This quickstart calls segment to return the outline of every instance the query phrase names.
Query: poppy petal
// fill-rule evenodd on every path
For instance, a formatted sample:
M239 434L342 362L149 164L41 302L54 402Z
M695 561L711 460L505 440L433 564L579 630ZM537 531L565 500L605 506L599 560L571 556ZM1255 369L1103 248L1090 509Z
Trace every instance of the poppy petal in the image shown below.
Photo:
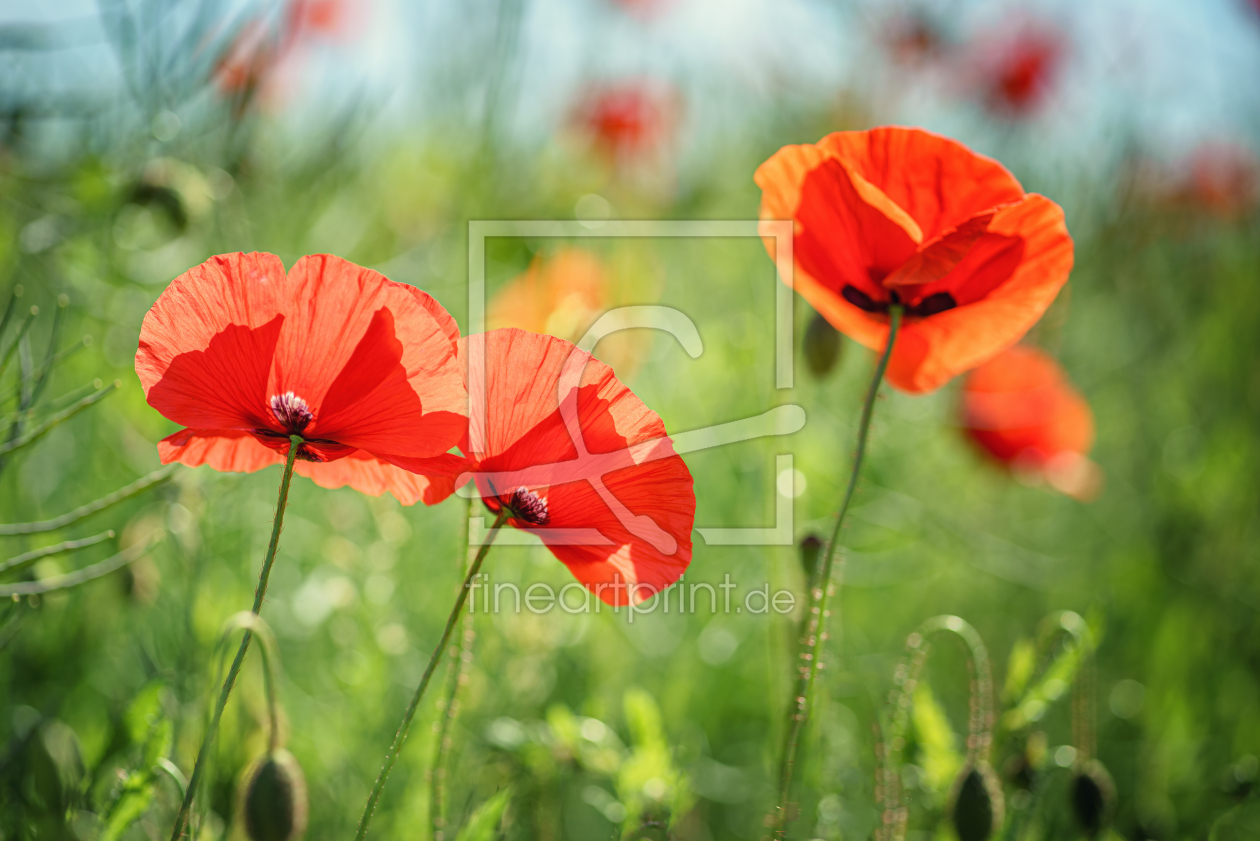
M283 323L285 276L283 265L273 254L219 254L180 276L163 292L143 320L135 365L149 404L174 422L197 428L248 429L273 423L267 412L267 379Z
M920 241L928 240L986 210L1021 199L1025 192L1012 174L996 160L976 153L955 140L917 128L890 126L864 131L836 132L824 138L817 144L824 154L837 158L848 168L876 187L916 222L923 234Z
M282 332L269 385L270 393L294 392L317 410L313 424L306 430L308 437L326 437L380 455L387 453L416 457L437 456L453 445L462 431L465 399L453 339L453 319L434 303L426 306L417 291L329 254L300 258L289 274L288 320Z
M670 536L678 547L672 552L662 551L653 541L633 532L621 516L617 516L588 482L574 482L550 488L547 498L552 517L548 527L554 529L596 528L613 546L569 545L561 538L543 537L543 541L580 581L609 605L638 603L668 588L686 571L691 559L690 531L694 522L694 496L692 476L680 457L672 456L610 473L600 477L609 494L635 517L643 517ZM616 588L618 581L627 585L629 590Z
M756 170L755 181L763 189L762 219L795 219L794 254L799 267L837 293L846 285L854 285L869 295L886 297L878 282L913 255L922 235L916 223L879 190L815 146L786 146Z
M969 280L997 265L1003 270L1011 268L1009 276L991 289L983 298L926 318L908 321L890 359L888 378L895 386L909 392L932 391L955 376L983 362L1018 341L1044 313L1068 279L1073 263L1073 242L1065 226L1062 208L1040 195L1031 194L1018 203L997 210L985 236L943 283L965 289ZM973 257L991 237L1019 243L1019 258L1010 266L1010 248L994 252L988 260L974 266ZM879 325L883 334L877 346L881 346L887 335L887 325Z
M660 590L677 580L690 562L695 503L690 472L671 446L662 421L613 375L612 369L562 339L504 328L460 343L466 357L484 345L486 380L485 400L488 425L484 438L486 450L476 464L482 494L503 494L521 486L535 488L547 504L548 518L539 536L582 582L609 604L626 603L627 593L595 586L611 583L615 571L625 583L645 582ZM563 530L594 530L602 536L602 546L575 545ZM530 524L513 519L513 526L530 529ZM479 426L483 421L474 415L469 424Z
M947 276L967 257L975 245L984 235L993 216L993 210L971 218L925 245L912 257L882 282L887 287L911 286L931 283Z
M268 466L285 463L285 456L267 447L251 434L237 430L183 429L160 441L157 447L162 464L177 462L190 467L196 467L205 464L219 472L254 472Z
M322 488L332 489L347 486L372 496L379 496L388 491L403 505L410 505L422 500L427 505L433 505L447 498L454 490L454 477L435 477L419 475L383 461L362 450L358 450L344 458L324 463L310 462L296 462L295 471L310 479Z

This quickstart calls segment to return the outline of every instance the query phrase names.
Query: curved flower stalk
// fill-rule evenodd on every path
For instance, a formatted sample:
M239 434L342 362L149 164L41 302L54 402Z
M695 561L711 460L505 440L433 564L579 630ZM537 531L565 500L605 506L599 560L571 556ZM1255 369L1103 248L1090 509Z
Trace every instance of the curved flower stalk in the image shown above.
M894 688L890 693L885 715L884 738L877 752L876 797L881 816L876 834L877 841L904 841L909 813L901 798L901 761L909 724L913 694L931 649L930 638L939 633L951 634L964 643L968 657L969 693L969 713L966 757L949 798L956 826L961 837L970 830L978 838L987 837L1002 824L1002 794L989 763L993 722L991 665L983 640L972 626L960 617L947 615L930 618L907 638L905 658L894 673ZM964 797L976 798L975 809ZM987 828L984 824L986 798L987 802ZM977 815L983 819L975 826Z
M1086 621L1076 612L1065 610L1050 614L1041 621L1035 641L1017 646L1012 653L1004 695L1009 707L1001 719L1000 738L1025 738L1029 730L1044 717L1050 706L1071 689L1071 740L1066 755L1056 754L1056 763L1070 765L1072 777L1069 787L1069 808L1081 831L1090 838L1099 836L1110 823L1115 808L1115 786L1108 771L1096 757L1096 725L1094 656L1096 641ZM1042 769L1027 750L1018 765L1035 802L1045 793ZM1033 811L1024 809L1022 820L1011 831L1016 838Z

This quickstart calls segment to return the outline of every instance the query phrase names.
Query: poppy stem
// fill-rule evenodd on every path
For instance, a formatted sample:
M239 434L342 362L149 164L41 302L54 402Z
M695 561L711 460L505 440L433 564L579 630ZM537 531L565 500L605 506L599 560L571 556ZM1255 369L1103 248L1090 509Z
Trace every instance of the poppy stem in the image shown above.
M492 527L467 572L443 632L402 720L386 756L384 764L370 794L355 836L356 841L362 841L366 836L370 821L389 775L395 763L403 743L406 739L413 719L429 683L445 651L455 627L459 620L473 582L494 540L511 512L505 507L500 510Z
M440 712L431 771L432 777L430 787L430 816L433 832L433 841L442 841L445 837L445 764L450 744L450 732L459 713L459 693L464 681L463 671L466 664L472 660L472 651L476 636L472 613L466 612L463 617L458 648L452 646L452 660L448 668L447 684L444 701L439 708ZM471 518L474 498L470 496L465 517L465 563L469 561L470 535L468 522Z
M884 377L894 347L904 308L895 304L889 307L890 320L888 338L865 397L860 418L857 445L852 469L831 537L822 556L821 564L810 584L805 621L796 660L798 672L789 706L788 722L781 759L778 808L767 823L776 828L775 838L785 838L792 781L794 776L797 747L811 708L813 691L826 638L827 602L830 595L832 569L843 523L857 487L866 449L875 400Z
M253 637L253 632L247 629L220 692L214 713L204 738L177 816L171 838L176 841L182 836L206 761L225 707L243 663ZM271 536L260 575L251 612L258 615L265 596L270 573L278 547L296 456L304 439L294 434L290 439L290 447L279 489L278 501Z

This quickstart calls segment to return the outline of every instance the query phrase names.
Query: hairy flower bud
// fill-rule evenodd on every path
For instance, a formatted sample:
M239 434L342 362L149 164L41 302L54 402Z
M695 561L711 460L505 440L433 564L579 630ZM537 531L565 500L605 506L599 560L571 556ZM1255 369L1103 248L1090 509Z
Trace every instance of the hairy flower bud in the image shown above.
M809 534L801 540L799 547L800 558L807 582L812 583L815 575L820 554L824 545L821 539L815 535Z
M955 783L951 798L951 818L960 841L984 841L999 830L1002 822L1004 803L1000 784L988 762L981 762L963 767Z
M1085 836L1092 839L1100 836L1110 823L1115 797L1114 783L1103 765L1095 759L1081 767L1072 780L1070 788L1070 796L1073 815Z
M242 776L238 794L238 819L244 826L246 836L252 841L293 841L304 834L307 821L307 791L303 774L295 758L285 749L277 749L257 759L248 767Z
M820 314L816 313L807 328L803 340L803 349L807 365L811 373L818 378L824 378L833 370L840 356L841 350L841 334Z

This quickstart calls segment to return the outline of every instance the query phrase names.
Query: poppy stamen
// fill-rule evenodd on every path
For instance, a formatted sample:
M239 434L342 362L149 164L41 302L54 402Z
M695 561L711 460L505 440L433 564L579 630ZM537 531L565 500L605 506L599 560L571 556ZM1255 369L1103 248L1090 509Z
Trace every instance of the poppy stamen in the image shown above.
M550 519L548 506L546 500L534 492L524 487L518 487L506 501L506 506L515 518L536 526L544 526L548 524Z
M301 434L313 420L313 415L306 401L291 391L281 394L273 395L270 399L270 406L274 416L290 434Z
M956 307L957 303L953 296L948 292L942 291L927 296L917 303L907 308L906 312L908 316L927 317L941 313Z
M842 297L851 304L867 312L878 313L887 313L889 309L889 303L885 301L878 301L853 285L845 285L841 291Z

